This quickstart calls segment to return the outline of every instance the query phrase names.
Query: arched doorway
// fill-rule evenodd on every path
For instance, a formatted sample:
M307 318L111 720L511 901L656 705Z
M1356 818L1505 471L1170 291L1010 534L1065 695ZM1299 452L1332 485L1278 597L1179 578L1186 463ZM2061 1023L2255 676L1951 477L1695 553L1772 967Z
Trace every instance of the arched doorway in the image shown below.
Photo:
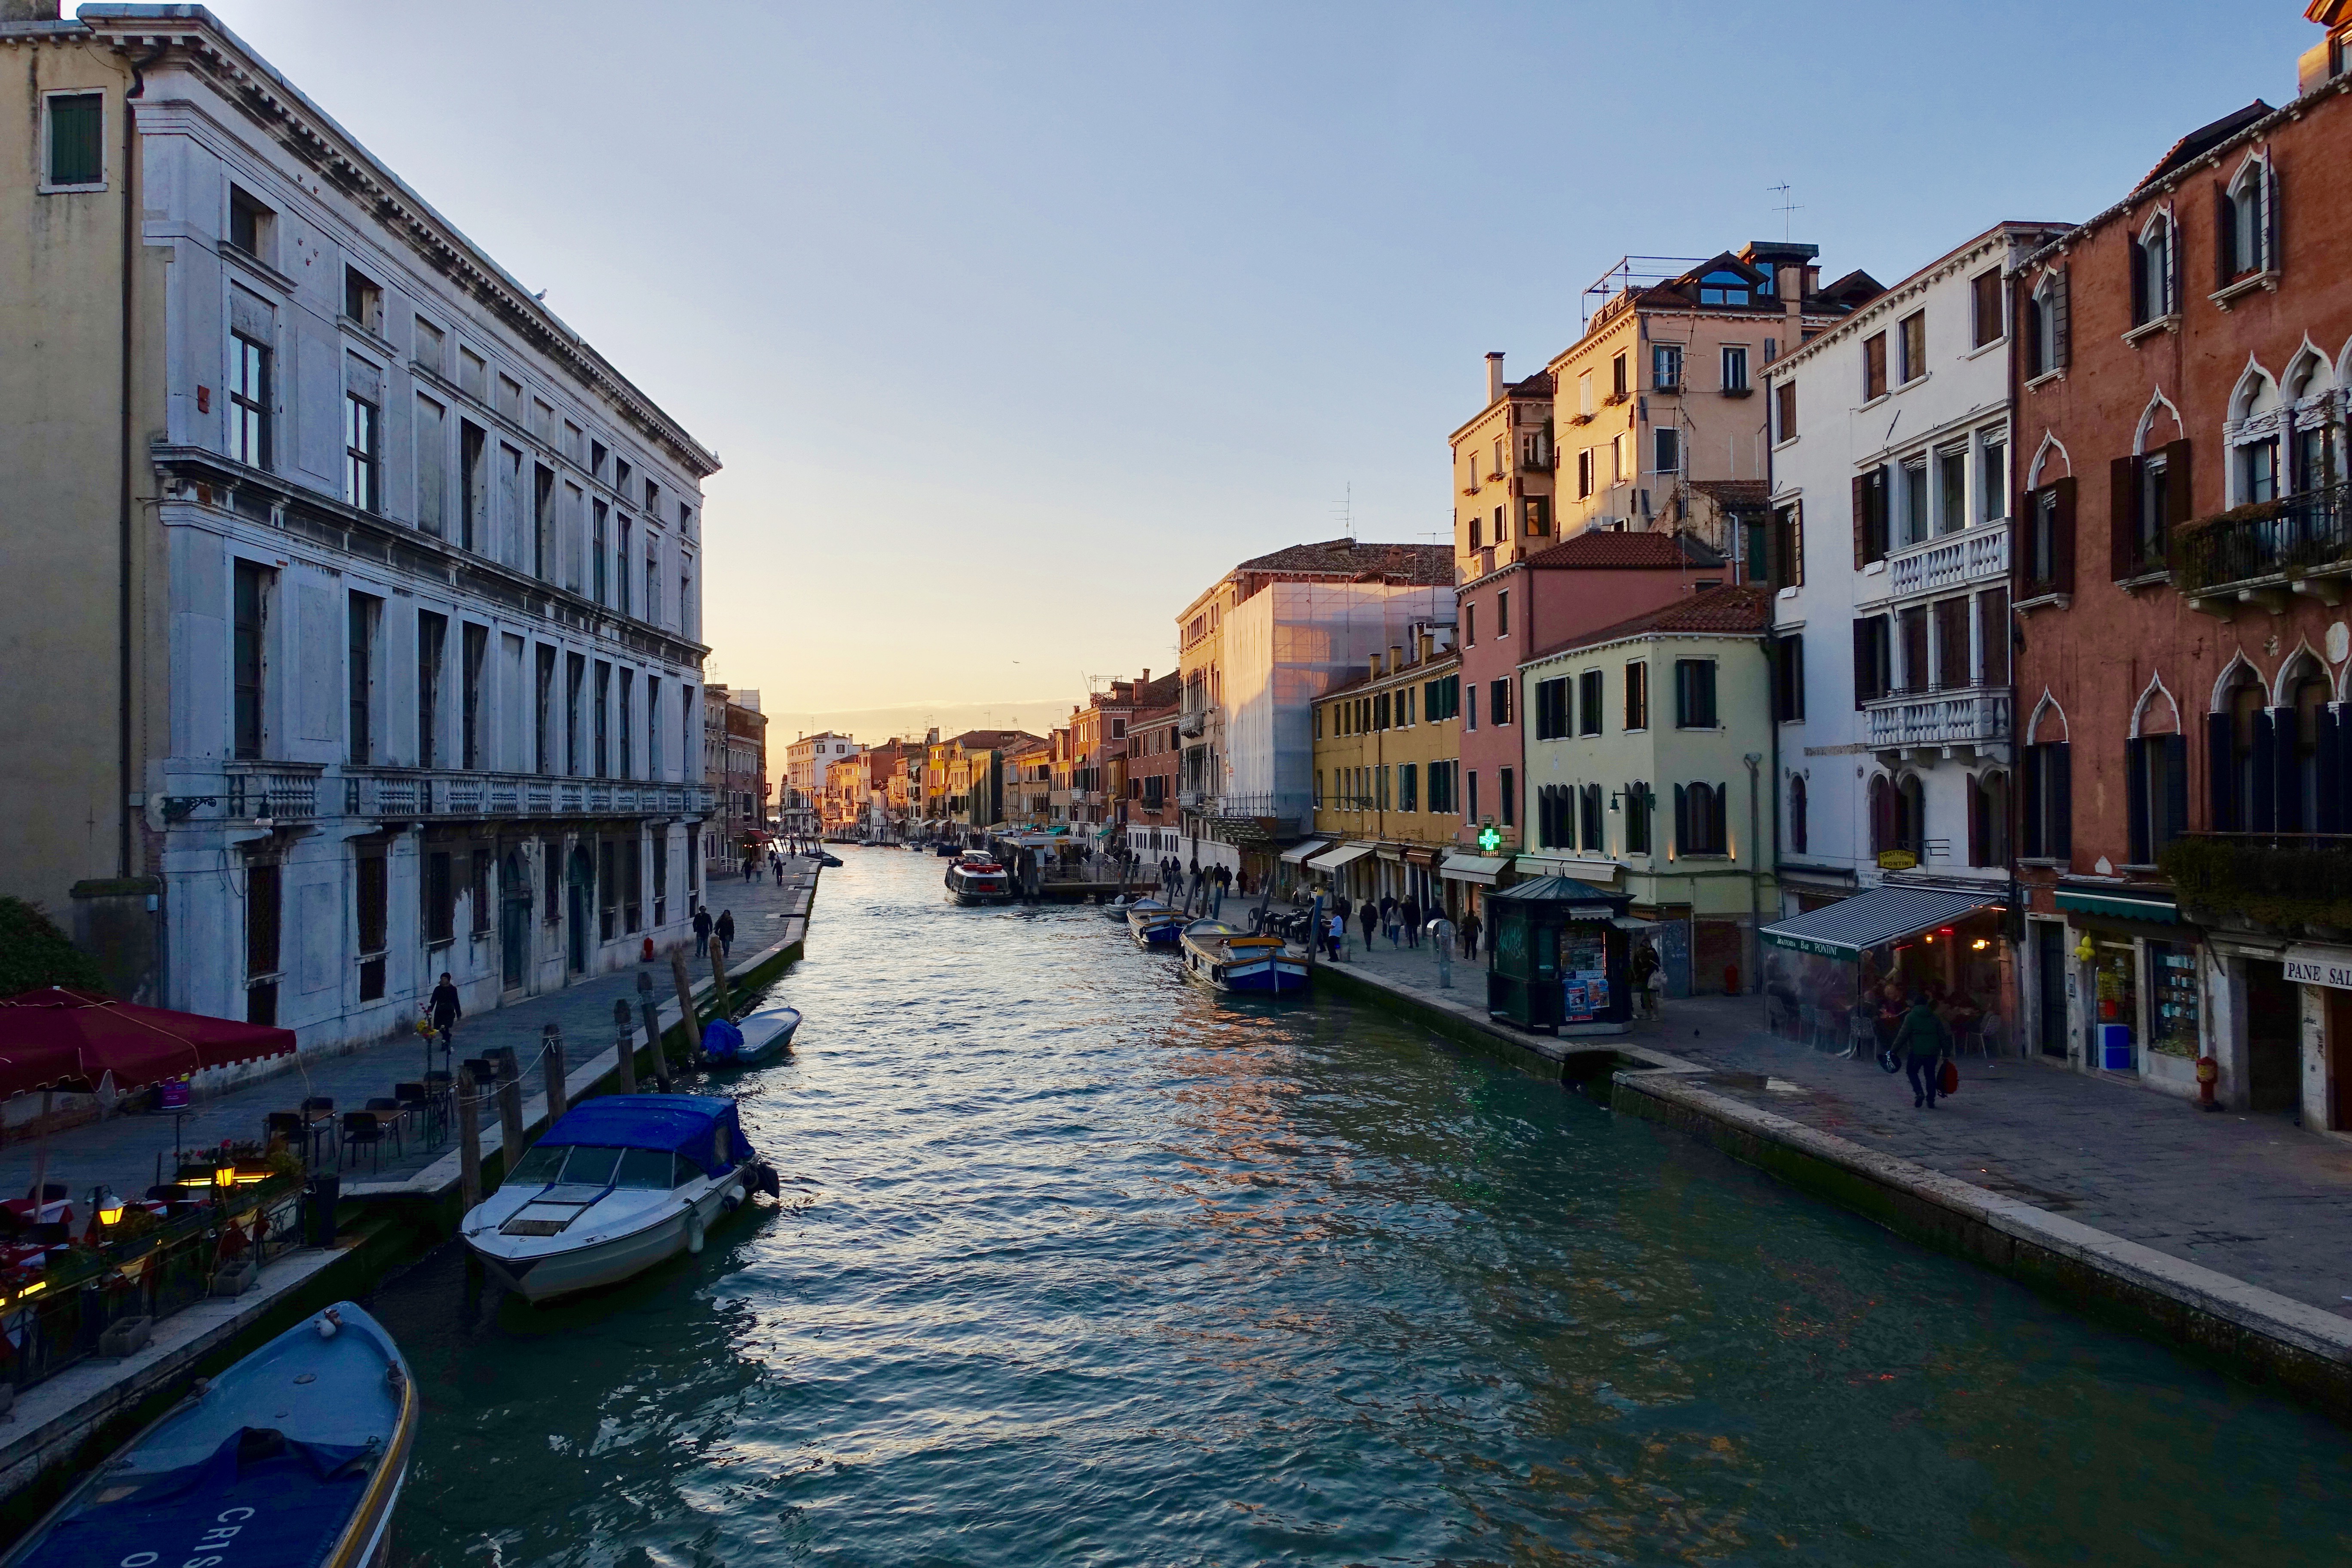
M574 844L568 861L568 955L570 971L575 974L585 973L589 962L591 923L594 917L594 894L595 874L593 859L584 846Z
M500 939L503 986L511 991L526 984L531 892L527 864L519 850L509 849L502 863Z

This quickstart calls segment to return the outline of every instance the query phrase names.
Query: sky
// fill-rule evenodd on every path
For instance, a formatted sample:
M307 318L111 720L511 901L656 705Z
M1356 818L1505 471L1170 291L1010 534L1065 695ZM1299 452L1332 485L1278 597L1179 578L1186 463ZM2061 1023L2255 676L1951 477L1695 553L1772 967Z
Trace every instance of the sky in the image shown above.
M1785 233L1818 245L1826 278L1858 267L1890 283L2001 218L2080 220L2116 201L2179 135L2252 100L2292 98L2296 55L2320 38L2295 0L1969 0L1968 4L709 4L212 0L215 14L600 350L725 463L706 487L704 625L711 678L761 689L773 738L827 727L860 735L1054 721L1096 681L1175 668L1174 616L1234 562L1302 540L1451 538L1448 433L1482 406L1487 350L1524 376L1575 339L1581 291L1624 253L1700 258Z

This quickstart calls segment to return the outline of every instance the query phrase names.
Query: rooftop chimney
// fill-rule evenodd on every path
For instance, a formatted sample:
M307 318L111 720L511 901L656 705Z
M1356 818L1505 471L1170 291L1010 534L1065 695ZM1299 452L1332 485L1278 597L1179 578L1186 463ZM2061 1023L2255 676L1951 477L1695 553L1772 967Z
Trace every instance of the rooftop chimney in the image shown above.
M1487 375L1487 400L1490 405L1502 397L1505 384L1504 367L1505 354L1501 352L1490 352L1486 354Z
M1147 687L1150 680L1150 672L1148 666L1140 670L1137 683L1138 688Z

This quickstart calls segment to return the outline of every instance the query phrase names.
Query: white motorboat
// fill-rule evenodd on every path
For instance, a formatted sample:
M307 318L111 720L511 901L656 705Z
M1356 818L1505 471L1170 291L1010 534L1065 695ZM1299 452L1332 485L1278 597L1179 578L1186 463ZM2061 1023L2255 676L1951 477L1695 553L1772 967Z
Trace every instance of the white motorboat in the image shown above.
M1012 891L1009 876L1003 866L986 851L966 851L949 866L944 878L945 887L959 904L971 905L1009 902Z
M753 1192L779 1193L775 1172L753 1152L740 1129L735 1100L719 1097L652 1094L607 1096L585 1101L560 1118L522 1158L499 1190L464 1216L460 1234L494 1279L534 1303L620 1282L681 1253L699 1253L709 1226L748 1203Z

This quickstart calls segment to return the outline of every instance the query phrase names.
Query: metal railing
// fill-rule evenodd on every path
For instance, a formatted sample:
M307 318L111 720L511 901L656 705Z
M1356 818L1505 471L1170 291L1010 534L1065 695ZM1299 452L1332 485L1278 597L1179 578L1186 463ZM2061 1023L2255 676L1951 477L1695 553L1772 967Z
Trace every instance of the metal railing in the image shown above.
M2187 592L2274 578L2294 578L2317 569L2352 566L2352 519L2347 519L2347 485L2337 484L2270 502L2241 507L2179 530L2174 548L2176 585Z

